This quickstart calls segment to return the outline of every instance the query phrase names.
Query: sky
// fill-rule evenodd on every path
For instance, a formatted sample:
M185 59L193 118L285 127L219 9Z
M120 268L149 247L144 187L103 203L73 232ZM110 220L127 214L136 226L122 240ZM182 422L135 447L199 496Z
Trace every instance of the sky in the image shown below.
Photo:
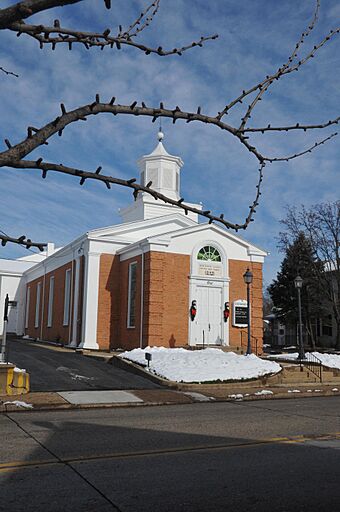
M97 50L74 46L72 51L60 44L53 52L48 46L41 51L37 42L25 35L2 31L0 42L0 66L17 73L19 78L1 74L1 103L0 142L7 138L14 144L26 138L27 126L41 127L59 115L61 102L70 110L92 102L97 92L105 102L115 95L118 103L130 105L134 100L157 107L161 100L166 107L194 111L201 105L202 112L213 116L242 91L261 81L286 61L300 35L312 18L315 0L208 0L163 0L158 13L150 27L138 36L141 43L169 49L190 43L204 35L219 34L219 38L177 56L162 57L145 54L133 48ZM59 247L89 230L120 222L119 209L132 203L132 192L116 186L109 190L102 184L87 182L83 187L75 178L51 173L42 181L40 172L0 168L0 229L12 236L25 235L36 241L53 242ZM165 134L164 145L169 153L180 156L184 162L181 177L181 195L189 202L203 202L204 208L220 214L232 222L243 223L254 197L258 174L258 162L233 136L213 126L164 120L161 125ZM271 164L266 167L261 198L254 221L241 236L269 252L264 268L264 279L267 286L277 274L282 257L277 248L277 239L286 206L306 206L339 199L339 138L334 139L301 158L288 162ZM154 149L159 125L148 118L102 114L67 127L62 137L53 136L48 145L37 149L28 158L39 158L87 170L94 170L101 165L105 174L123 178L138 177L137 160ZM274 84L254 110L249 126L308 124L324 122L337 117L339 102L339 35L321 49L307 64ZM31 18L29 22L51 24L56 17L64 27L103 31L109 26L114 34L120 25L127 27L147 5L147 0L114 0L112 10L106 10L101 0L85 0L75 5L54 9ZM337 130L333 126L324 130L258 135L249 140L266 155L285 156L305 149ZM301 57L339 24L340 6L338 0L322 0L318 24L303 46ZM0 249L2 258L16 258L29 254L24 248L8 244ZM244 112L238 106L225 120L237 126ZM2 8L11 5L14 1L2 1Z

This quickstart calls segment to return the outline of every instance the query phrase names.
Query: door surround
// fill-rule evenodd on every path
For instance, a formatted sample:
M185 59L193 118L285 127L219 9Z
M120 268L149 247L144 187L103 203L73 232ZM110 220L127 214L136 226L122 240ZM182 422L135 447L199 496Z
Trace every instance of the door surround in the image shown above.
M223 321L223 308L224 302L229 302L229 285L230 279L227 275L227 258L223 249L219 244L214 241L207 240L196 245L192 251L191 260L191 273L189 277L189 308L193 300L197 300L198 287L202 287L221 288L221 308L220 312L221 316L221 337L222 341L221 345L225 346L229 345L229 325ZM206 246L210 246L214 248L219 252L221 259L220 266L220 270L217 268L218 264L213 263L216 268L211 271L218 275L201 275L200 263L204 264L197 259L198 254L201 249ZM189 337L189 345L193 346L197 345L194 339L195 332L194 323L189 317L189 327L188 331Z

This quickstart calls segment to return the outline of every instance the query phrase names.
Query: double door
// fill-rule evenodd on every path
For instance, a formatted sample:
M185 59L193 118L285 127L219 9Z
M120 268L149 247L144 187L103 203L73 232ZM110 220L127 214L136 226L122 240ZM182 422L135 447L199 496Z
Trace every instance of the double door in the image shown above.
M196 345L200 345L204 343L206 345L221 345L223 337L222 332L223 325L222 320L222 287L204 286L196 286L196 293L197 313L191 329L191 344Z

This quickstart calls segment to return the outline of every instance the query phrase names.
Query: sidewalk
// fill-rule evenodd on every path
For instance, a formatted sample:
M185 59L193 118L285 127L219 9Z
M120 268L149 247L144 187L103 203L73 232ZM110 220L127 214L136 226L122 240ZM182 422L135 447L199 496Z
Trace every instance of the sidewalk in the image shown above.
M181 391L165 389L145 390L130 390L126 391L116 390L94 391L43 392L30 393L16 397L0 396L0 412L12 412L34 410L58 410L92 408L130 407L143 406L153 406L210 402L224 402L281 399L308 398L324 396L340 396L340 388L330 384L282 386L260 387L256 388L252 387L239 386L236 382L233 390L224 388L214 389L210 391L205 388L199 393L196 386L195 391Z

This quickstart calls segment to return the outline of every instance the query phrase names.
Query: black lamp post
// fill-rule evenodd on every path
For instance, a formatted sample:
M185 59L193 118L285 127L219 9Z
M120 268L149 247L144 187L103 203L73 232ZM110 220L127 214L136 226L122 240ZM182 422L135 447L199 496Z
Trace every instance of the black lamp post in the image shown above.
M302 332L302 322L301 301L301 290L303 283L303 279L298 275L294 280L295 288L297 289L298 297L298 303L299 325L299 358L300 360L305 358L305 354L304 350Z
M253 279L253 275L249 268L246 271L243 276L244 281L247 286L247 314L248 334L248 338L246 355L250 355L251 353L251 339L250 312L250 283L251 285Z

